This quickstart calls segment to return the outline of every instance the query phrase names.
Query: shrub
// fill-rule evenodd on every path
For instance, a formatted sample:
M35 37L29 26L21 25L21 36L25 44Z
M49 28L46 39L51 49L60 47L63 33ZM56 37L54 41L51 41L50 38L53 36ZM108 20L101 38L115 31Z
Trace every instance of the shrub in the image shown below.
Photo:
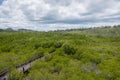
M3 46L1 49L2 52L10 52L11 50L10 46Z
M62 42L58 42L54 44L55 49L56 48L60 48L63 44Z
M35 44L34 47L34 49L38 49L41 45L39 44Z
M53 47L51 47L48 52L51 53L55 52L57 50Z
M81 59L81 55L83 52L81 51L77 51L75 55L74 54L73 58L76 59L80 60Z
M45 55L45 61L51 61L52 57L51 55Z
M18 70L15 69L8 74L9 80L23 80L23 73L18 71Z
M64 49L65 54L72 55L70 54L75 54L76 53L76 49L75 48L71 46L66 44L66 45L63 46L63 51Z
M52 47L54 43L52 42L46 42L42 44L42 48L48 48Z
M41 51L37 53L36 56L36 57L40 58L38 57L43 57L44 56L44 52L42 51Z

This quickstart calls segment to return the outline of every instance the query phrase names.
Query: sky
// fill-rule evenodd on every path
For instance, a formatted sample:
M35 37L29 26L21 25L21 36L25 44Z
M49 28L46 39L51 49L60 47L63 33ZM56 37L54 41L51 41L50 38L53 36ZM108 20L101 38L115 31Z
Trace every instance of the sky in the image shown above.
M52 30L65 29L89 27L93 27L109 25L115 25L120 24L120 0L0 0L0 28L4 29L5 28L21 29L22 28L35 30L44 31Z

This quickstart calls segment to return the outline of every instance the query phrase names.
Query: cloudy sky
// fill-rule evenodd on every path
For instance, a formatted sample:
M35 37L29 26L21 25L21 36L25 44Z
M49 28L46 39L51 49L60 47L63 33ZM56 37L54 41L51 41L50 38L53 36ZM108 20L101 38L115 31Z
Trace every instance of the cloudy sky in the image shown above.
M50 30L74 28L87 27L91 27L95 26L120 24L120 0L0 0L0 28L6 28L10 27L16 29L23 28L37 30Z

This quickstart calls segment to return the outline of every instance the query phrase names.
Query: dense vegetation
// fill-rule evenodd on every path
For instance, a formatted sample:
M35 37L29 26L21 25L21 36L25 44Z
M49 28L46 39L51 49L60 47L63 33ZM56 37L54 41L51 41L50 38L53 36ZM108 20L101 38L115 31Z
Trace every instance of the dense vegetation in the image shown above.
M12 80L120 80L120 28L118 25L117 27L109 28L97 28L93 29L77 30L60 31L52 32L47 32L19 31L1 31L0 34L0 72L1 72L7 68L10 70L9 75L9 79ZM25 74L16 70L15 67L27 62L39 55L43 54L42 55L44 54L44 57L35 61L30 70L28 74Z

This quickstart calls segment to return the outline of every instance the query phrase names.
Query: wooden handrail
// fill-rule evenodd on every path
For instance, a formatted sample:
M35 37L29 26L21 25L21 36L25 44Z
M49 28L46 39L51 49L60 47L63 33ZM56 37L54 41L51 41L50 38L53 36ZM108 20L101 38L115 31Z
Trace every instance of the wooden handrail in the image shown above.
M22 66L32 62L44 56L44 54L38 54L29 60L21 64L14 66L17 68L22 67ZM9 72L10 68L11 67L7 67L1 71L0 72L0 77L1 77L5 74Z
M7 67L3 69L0 73L0 77L7 73L10 69L10 67Z

